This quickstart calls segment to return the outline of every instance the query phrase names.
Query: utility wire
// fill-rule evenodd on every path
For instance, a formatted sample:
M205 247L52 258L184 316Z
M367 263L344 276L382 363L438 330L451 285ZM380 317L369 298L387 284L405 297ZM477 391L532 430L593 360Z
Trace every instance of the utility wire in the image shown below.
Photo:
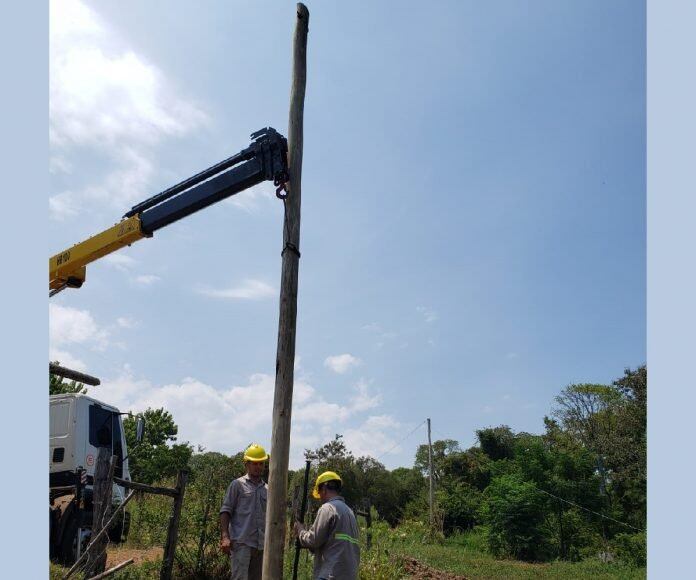
M644 532L644 530L631 525L620 521L613 518L589 509L585 507L555 495L542 489L537 487L537 490L558 500L579 508L593 514L603 518L608 519L612 521L621 525L626 526L635 530L639 532Z
M378 461L383 457L388 454L409 437L419 428L427 422L427 419L425 419L413 429L409 433L396 443L389 449L376 458L376 461Z

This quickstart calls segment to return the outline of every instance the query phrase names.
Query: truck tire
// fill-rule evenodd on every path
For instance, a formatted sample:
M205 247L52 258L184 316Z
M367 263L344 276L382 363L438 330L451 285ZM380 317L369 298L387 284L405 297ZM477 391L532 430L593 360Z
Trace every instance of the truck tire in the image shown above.
M123 510L116 518L112 525L107 532L110 542L119 543L124 542L127 535L127 524L129 524L129 513L126 512L125 516Z
M68 521L65 525L58 550L58 556L59 560L63 565L70 566L76 561L77 541L78 523L77 518L71 514Z

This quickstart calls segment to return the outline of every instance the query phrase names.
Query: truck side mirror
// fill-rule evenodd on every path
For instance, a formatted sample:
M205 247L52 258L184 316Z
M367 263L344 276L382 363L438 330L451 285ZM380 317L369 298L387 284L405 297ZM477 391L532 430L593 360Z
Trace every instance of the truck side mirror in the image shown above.
M136 440L139 444L143 440L144 436L145 428L145 420L143 416L138 416L136 423Z

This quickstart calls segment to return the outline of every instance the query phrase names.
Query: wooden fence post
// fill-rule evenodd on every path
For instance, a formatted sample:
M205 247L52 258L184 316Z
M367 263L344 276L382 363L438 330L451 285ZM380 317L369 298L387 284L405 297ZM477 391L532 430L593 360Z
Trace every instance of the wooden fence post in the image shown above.
M366 528L367 526L366 535L366 550L369 551L372 545L372 533L371 528L372 524L371 507L371 502L369 498L366 501Z
M164 554L160 575L160 580L171 580L178 534L178 530L182 506L188 475L188 471L178 471L176 489L177 493L174 499L171 516L169 522L166 544L165 543Z
M111 455L112 451L107 447L99 447L94 475L93 494L93 510L92 537L96 539L92 548L85 567L87 577L91 577L105 571L106 562L106 549L108 542L108 534L97 537L107 521L111 506L114 470L117 458Z

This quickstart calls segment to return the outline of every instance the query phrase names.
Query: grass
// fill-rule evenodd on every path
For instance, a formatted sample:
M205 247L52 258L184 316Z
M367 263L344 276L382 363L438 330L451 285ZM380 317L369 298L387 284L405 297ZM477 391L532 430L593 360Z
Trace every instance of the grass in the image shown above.
M436 569L463 575L473 580L493 579L497 578L514 579L541 578L574 580L591 578L595 580L643 580L646 576L646 570L620 563L604 563L597 559L589 559L576 563L561 561L546 563L529 563L512 560L498 560L486 551L485 536L481 530L454 535L448 538L432 539L422 524L416 523L408 523L394 530L382 529L376 532L376 547L394 556L401 555L414 558Z
M529 563L511 560L498 560L486 551L485 533L481 530L457 534L447 538L433 538L427 532L426 526L418 522L409 522L392 530L384 522L377 522L372 529L372 550L366 550L366 529L361 529L361 555L360 580L395 580L406 578L402 562L405 557L414 558L438 570L464 575L470 580L497 579L543 579L642 580L646 578L646 570L616 562L604 563L597 559L589 559L575 563L560 561L545 563ZM130 566L113 577L119 580L156 580L159 576L160 560ZM299 579L311 579L312 559L304 549L300 556ZM284 578L291 578L294 547L285 549ZM65 569L52 564L50 571L51 580L61 577ZM174 576L183 580L193 579L190 574L182 571Z

